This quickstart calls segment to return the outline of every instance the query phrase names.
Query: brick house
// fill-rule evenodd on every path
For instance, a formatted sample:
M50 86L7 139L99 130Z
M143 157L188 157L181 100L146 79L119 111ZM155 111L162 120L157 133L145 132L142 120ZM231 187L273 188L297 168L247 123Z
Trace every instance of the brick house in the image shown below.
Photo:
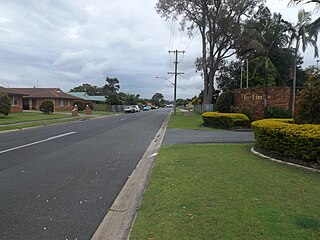
M56 110L72 110L73 106L73 101L78 100L79 100L79 98L68 94L63 92L61 89L57 88L10 88L10 90L22 92L26 94L22 97L22 106L23 110L38 110L41 103L45 100L49 100L53 101Z
M23 110L22 104L23 102L23 96L27 95L27 94L17 90L6 88L0 86L0 93L4 93L7 94L10 99L11 103L10 113L11 112L22 112Z

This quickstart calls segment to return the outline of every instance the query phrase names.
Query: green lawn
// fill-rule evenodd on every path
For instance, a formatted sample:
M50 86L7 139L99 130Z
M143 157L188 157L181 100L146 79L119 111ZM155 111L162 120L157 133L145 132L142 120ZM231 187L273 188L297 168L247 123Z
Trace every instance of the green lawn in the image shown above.
M311 172L265 160L250 153L250 145L174 145L162 147L156 161L152 176L137 217L130 239L254 239L319 239L320 233L320 174Z
M7 116L0 116L0 131L4 131L9 130L26 128L28 127L43 126L58 123L69 122L79 120L84 120L92 118L93 117L89 115L85 115L76 117L72 117L70 112L70 114L55 112L52 114L44 114L40 112L25 112L21 113L11 113Z
M194 113L184 113L178 110L175 117L173 114L171 115L170 120L168 124L168 128L190 129L201 130L217 130L212 128L206 127L203 126L203 121L201 115Z
M16 123L25 122L36 121L41 120L45 120L58 119L71 117L71 111L70 114L61 113L45 114L44 114L40 112L23 112L21 113L9 113L9 115L7 116L0 115L0 125Z

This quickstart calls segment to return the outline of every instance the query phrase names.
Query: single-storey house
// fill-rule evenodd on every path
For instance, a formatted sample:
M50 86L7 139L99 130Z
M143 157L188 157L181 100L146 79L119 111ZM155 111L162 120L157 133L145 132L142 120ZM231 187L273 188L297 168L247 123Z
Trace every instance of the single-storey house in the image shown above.
M91 101L93 103L97 104L101 103L105 103L106 99L105 100L105 96L91 96L89 95L85 92L68 92L68 94L79 98L85 101Z
M27 95L27 94L20 91L8 88L5 88L0 86L0 93L3 93L7 94L10 99L11 103L11 107L10 112L22 112L23 110L22 104L23 100L23 96Z
M38 110L41 103L45 100L52 100L54 104L56 110L72 110L73 106L73 101L77 100L81 100L79 98L68 94L63 92L61 89L57 88L10 88L10 90L19 91L25 93L26 95L22 97L22 105L24 110Z

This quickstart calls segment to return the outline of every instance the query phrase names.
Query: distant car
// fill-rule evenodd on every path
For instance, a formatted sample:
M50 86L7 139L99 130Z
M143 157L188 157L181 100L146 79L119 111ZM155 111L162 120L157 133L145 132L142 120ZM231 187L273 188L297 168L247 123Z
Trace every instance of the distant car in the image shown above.
M127 106L124 108L124 112L127 113L134 113L135 111L135 109L131 106Z
M156 107L152 105L150 108L152 110L156 110Z
M136 111L134 112L140 112L140 109L138 105L134 105L130 106Z
M169 104L165 107L169 108L173 108L174 107L173 104Z
M149 107L148 106L144 106L143 109L143 111L149 111Z

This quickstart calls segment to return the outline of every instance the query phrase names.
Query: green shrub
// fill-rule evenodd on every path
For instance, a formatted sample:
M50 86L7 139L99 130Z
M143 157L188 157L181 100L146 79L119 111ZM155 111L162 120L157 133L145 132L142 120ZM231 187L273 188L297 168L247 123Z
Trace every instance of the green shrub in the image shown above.
M251 111L248 106L244 105L242 109L241 113L245 115L249 118L249 121L252 121L252 115Z
M39 110L44 113L46 114L50 114L50 113L54 112L54 103L50 100L46 100L44 101L43 101L39 107Z
M94 107L92 101L85 101L84 104L84 109L86 109L87 104L91 110L94 110Z
M316 161L320 164L320 125L304 124L293 124L293 119L263 119L265 120L254 121L251 125L254 130L256 141L256 145L266 150L277 153L283 155L287 157L291 157L305 160L306 161Z
M9 114L11 106L10 98L4 93L0 93L0 114L2 114L6 116Z
M231 111L232 106L233 102L234 92L232 91L226 91L222 93L218 96L217 103L218 111L221 113L230 113Z
M85 105L84 101L80 100L77 100L73 102L73 106L77 106L78 107L78 111L83 111L85 109Z
M207 112L202 114L202 117L205 125L212 127L221 128L231 128L237 126L247 126L249 122L249 118L243 114L239 113L225 113L211 112Z
M265 118L291 118L292 114L291 111L285 109L280 107L271 107L270 110L269 108L265 114Z
M239 113L240 112L239 107L236 107L232 105L230 109L230 112L233 113Z
M310 75L304 89L300 92L299 97L297 103L297 115L295 119L298 123L320 124L320 80L319 75Z

